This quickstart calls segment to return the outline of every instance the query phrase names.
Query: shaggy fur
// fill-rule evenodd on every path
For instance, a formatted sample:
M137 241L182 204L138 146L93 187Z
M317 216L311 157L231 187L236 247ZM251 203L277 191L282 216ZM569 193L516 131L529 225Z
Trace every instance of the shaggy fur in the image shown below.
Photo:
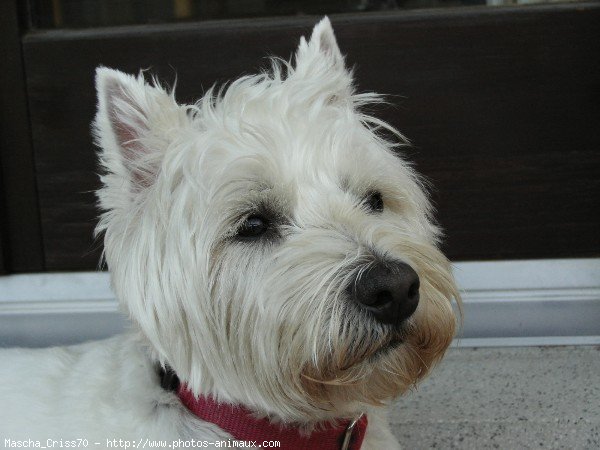
M365 106L382 101L376 94L357 94L327 18L316 26L309 42L302 38L293 64L275 60L268 72L238 79L219 91L211 90L195 105L179 105L162 85L106 68L97 69L98 111L94 126L103 171L99 202L103 213L96 232L104 235L105 255L115 292L138 330L130 335L68 348L2 351L0 373L0 437L162 438L228 436L212 425L200 422L179 404L177 397L160 389L153 364L169 364L195 394L210 395L221 401L241 404L275 421L300 424L308 430L320 421L351 417L367 410L370 421L363 449L389 449L397 446L385 421L386 404L418 382L442 356L454 336L455 318L450 302L458 298L449 263L437 247L440 231L432 222L432 209L418 176L379 131L392 128L364 112ZM403 261L420 275L420 302L416 311L400 329L380 324L346 298L345 288L378 261ZM268 217L269 231L258 239L241 238L238 231L249 215ZM373 213L365 202L371 192L381 192L384 211Z

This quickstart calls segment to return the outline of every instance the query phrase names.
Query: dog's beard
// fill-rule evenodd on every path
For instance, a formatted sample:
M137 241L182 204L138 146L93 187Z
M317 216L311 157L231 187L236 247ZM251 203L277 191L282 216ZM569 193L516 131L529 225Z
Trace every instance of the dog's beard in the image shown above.
M459 297L453 283L446 283L444 274L432 273L434 279L422 278L421 294L422 300L415 314L399 326L379 324L353 305L346 305L330 318L332 324L340 329L339 334L324 347L318 357L305 366L302 372L303 386L313 403L325 409L336 408L340 405L356 402L378 405L403 393L422 379L443 355L450 344L454 335L456 321L449 299Z

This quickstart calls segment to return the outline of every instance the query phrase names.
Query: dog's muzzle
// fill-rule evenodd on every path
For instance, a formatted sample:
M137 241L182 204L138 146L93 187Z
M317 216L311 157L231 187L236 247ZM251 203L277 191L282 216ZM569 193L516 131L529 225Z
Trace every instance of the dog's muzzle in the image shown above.
M412 315L418 306L420 281L417 273L408 264L400 262L386 262L377 262L366 271L358 274L355 280L348 286L347 291L349 298L358 304L361 309L367 312L380 323L396 325L398 326Z

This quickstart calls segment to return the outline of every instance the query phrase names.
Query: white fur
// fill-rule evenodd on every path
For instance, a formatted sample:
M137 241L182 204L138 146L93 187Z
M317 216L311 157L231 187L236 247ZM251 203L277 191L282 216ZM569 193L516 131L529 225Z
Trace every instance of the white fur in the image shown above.
M367 105L382 101L375 94L356 94L328 19L321 20L308 42L302 38L294 63L274 62L270 72L237 80L217 93L212 90L194 105L177 105L171 92L154 83L105 68L97 69L98 111L94 127L104 173L98 197L103 213L97 231L104 234L106 259L116 293L137 329L133 334L100 342L49 350L10 350L1 352L0 385L0 436L17 436L112 438L159 438L227 436L213 425L202 423L182 407L175 396L160 389L154 364L169 364L193 392L244 405L275 421L300 424L308 429L320 421L354 416L368 410L369 425L363 449L398 448L385 419L385 404L418 382L443 354L452 338L455 320L450 303L457 295L449 264L437 247L439 231L431 220L431 208L419 178L379 131L400 134L363 111ZM378 259L409 263L421 278L421 302L403 330L403 345L378 356L374 353L390 340L388 329L355 309L344 295L344 287ZM270 215L277 230L261 242L240 241L235 234L246 217L257 212ZM369 213L363 199L374 189L382 193L386 209L380 214Z
M5 439L16 441L40 440L44 445L49 440L61 440L87 439L93 448L107 448L107 439L168 441L197 439L212 442L219 440L233 439L230 435L212 424L197 420L179 401L176 395L161 388L152 363L142 345L131 334L74 346L46 349L10 349L1 351L0 379L4 381L0 387L0 448L5 448ZM369 425L363 449L396 448L385 417L386 412L368 409Z

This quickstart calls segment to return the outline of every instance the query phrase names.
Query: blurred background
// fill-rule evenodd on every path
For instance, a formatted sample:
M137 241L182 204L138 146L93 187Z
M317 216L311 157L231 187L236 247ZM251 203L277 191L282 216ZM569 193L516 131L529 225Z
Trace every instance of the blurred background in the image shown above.
M437 374L417 393L398 403L393 419L399 439L410 448L450 447L463 448L600 448L600 57L600 2L532 0L228 0L2 0L0 8L0 345L44 346L73 343L114 334L127 326L111 293L107 272L98 271L102 244L92 238L97 216L94 193L100 182L89 128L95 112L94 68L103 65L133 73L145 68L170 85L177 79L177 99L191 103L213 85L266 67L265 55L289 58L299 41L324 14L329 15L348 65L354 68L358 90L387 94L391 104L374 112L409 136L413 146L403 151L432 184L438 220L446 232L444 250L453 261L465 302L465 322L455 346Z
M2 66L1 81L2 106L1 140L2 188L0 273L96 270L102 246L91 238L97 215L93 191L98 187L94 149L89 130L95 107L93 73L99 64L134 73L146 68L168 84L178 80L177 98L182 102L192 102L211 86L267 66L265 54L289 58L301 37L324 14L331 15L339 43L356 75L358 90L385 93L393 105L375 112L409 136L414 146L405 151L431 183L439 220L446 231L445 251L455 261L594 257L600 254L600 230L598 219L600 144L600 4L596 2L564 2L456 0L278 0L5 0L0 5Z

